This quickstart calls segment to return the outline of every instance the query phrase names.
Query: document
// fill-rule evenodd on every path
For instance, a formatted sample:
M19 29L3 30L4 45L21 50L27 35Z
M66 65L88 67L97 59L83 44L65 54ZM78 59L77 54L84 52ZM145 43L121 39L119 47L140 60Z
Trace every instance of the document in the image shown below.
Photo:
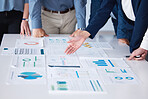
M67 47L67 45L54 45L52 46L48 46L50 47L46 48L46 55L51 55L64 56L66 55L65 51ZM67 56L72 56L76 57L76 56L75 52L74 54L69 55Z
M109 68L105 67L107 68L98 68L98 73L100 74L102 81L103 79L104 84L110 85L111 84L139 84L139 80L136 76L132 71L130 68L119 68L117 67L113 68Z
M97 68L112 67L121 67L122 68L129 67L126 63L123 58L89 58L81 57L80 59L80 63L81 63L83 67L88 68Z
M80 68L81 67L80 64L78 57L72 57L67 55L63 56L61 56L49 55L48 57L47 55L46 61L47 59L48 68Z
M1 55L7 55L5 56L10 55L14 55L14 48L7 47L3 47L2 50Z
M14 56L12 61L12 65L11 63L12 67L17 68L45 68L45 56L41 56L40 54L40 56L36 55L32 56L28 55L20 55L18 56Z
M66 43L70 40L69 39L68 37L46 37L44 41L45 41L45 45L46 47L54 45L68 45L68 43Z
M76 51L77 56L82 57L101 57L99 58L107 57L107 55L103 49L99 49L93 48L89 47L91 48L82 46Z
M39 84L43 85L41 84L46 84L46 70L43 68L38 68L40 69L36 68L37 69L33 68L11 68L9 74L8 82L6 83L11 84L19 84L23 85L25 84L29 84L36 85L34 84Z
M43 48L15 48L14 51L14 55L44 55L45 53Z
M30 47L28 48L32 47L35 48L39 48L43 47L43 39L41 38L33 38L29 39L17 39L16 42L15 47L19 48L22 47Z
M96 71L97 70L91 70L75 69L49 69L48 72L48 82L49 92L77 92L75 93L79 92L86 93L84 92L89 93L93 92L100 93L106 93L106 91Z
M109 43L105 42L84 42L82 46L89 48L93 48L106 49L113 49L111 45Z

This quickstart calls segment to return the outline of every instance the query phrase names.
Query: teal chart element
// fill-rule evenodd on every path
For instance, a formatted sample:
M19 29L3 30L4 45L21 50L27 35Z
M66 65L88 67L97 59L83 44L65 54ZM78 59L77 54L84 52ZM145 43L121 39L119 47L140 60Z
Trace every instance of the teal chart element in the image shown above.
M127 80L133 80L135 78L131 77L126 77Z
M124 79L122 78L124 77L118 77L120 76L116 77L115 78L115 79L120 80Z
M104 61L106 60L97 60L99 61L94 61L92 62L99 66L108 66L106 62Z
M31 80L43 77L35 72L23 72L19 75L17 76L23 78L27 80Z

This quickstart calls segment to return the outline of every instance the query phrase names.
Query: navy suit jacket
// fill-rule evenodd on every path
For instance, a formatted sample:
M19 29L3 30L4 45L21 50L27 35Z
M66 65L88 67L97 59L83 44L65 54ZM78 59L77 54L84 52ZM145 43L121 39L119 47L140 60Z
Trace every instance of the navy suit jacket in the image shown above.
M133 24L134 26L132 35L130 43L130 52L131 52L138 48L140 45L143 39L143 37L148 27L148 8L147 3L148 5L148 0L132 0L132 4L135 16L136 18L134 23L133 21ZM90 38L94 38L94 37L97 33L104 25L106 23L110 16L110 14L115 4L117 3L122 10L121 1L122 0L103 0L102 4L101 5L100 10L99 8L96 14L91 21L87 27L86 30L87 31L91 34ZM126 20L129 21L129 20L126 16ZM132 24L132 21L131 22Z

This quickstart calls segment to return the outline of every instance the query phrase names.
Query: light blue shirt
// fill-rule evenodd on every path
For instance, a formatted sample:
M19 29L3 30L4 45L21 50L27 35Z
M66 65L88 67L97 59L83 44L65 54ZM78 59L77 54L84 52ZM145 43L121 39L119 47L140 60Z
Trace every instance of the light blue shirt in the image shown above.
M0 12L7 11L15 10L20 11L22 11L23 13L24 8L24 4L29 2L29 0L0 0Z
M65 11L65 10L70 8L74 6L76 10L76 17L78 25L78 28L85 28L86 26L85 17L86 19L86 6L87 0L29 0L29 11L32 22L32 28L34 29L38 28L42 28L41 17L41 7L43 6L50 10L55 11Z

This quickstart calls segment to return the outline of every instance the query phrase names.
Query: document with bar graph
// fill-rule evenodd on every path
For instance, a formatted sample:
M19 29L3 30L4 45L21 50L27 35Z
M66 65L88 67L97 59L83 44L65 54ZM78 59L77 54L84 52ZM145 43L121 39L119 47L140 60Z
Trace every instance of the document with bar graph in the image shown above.
M15 56L13 57L11 66L13 67L20 68L42 68L40 67L45 68L45 56L39 55L41 56L37 55L32 56L26 55L18 55L20 56Z
M84 69L85 68L97 68L98 73L100 76L104 84L139 84L140 82L140 81L133 71L131 69L126 63L124 59L122 58L80 58L80 61Z
M78 93L106 93L106 90L103 85L95 69L88 69L90 70L84 69L48 69L48 75L47 73L49 93L56 92L61 92L65 93L69 92Z

